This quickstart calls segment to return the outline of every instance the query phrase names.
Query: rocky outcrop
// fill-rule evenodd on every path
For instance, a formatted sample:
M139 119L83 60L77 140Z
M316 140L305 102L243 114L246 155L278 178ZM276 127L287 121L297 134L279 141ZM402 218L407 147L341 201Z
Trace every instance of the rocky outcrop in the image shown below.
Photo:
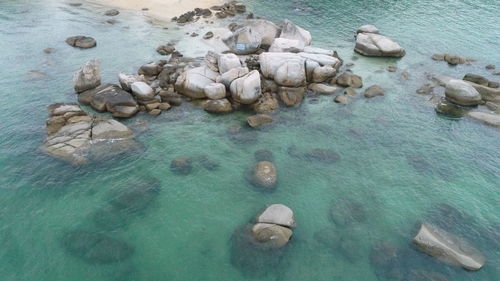
M258 50L261 45L263 39L261 34L255 30L250 26L245 26L238 29L229 37L223 40L223 41L229 48L233 53L240 55L245 55L254 53Z
M137 82L146 82L144 75L130 75L122 73L120 73L119 75L118 73L118 78L120 85L122 89L128 92L132 92L131 87L132 83Z
M245 21L243 25L251 27L253 31L259 34L261 38L261 47L265 48L271 46L276 38L278 37L281 31L280 27L274 23L270 21L262 19L254 19Z
M481 101L481 95L471 85L464 81L456 79L452 79L446 83L445 95L447 99L454 103L465 106L469 106L478 105Z
M244 104L251 104L255 102L261 95L261 84L260 75L258 71L254 70L242 77L234 80L231 84L230 87L231 94L233 99L238 102Z
M269 52L288 52L295 53L302 52L304 49L304 43L301 41L295 39L277 38L275 38L269 50Z
M405 50L400 45L389 38L379 34L362 32L357 34L356 39L356 45L354 50L358 53L367 56L392 57L403 57L405 54Z
M89 61L81 68L76 72L73 78L74 86L75 91L78 93L98 87L101 83L101 79L99 66L99 62L96 60Z
M211 83L206 86L204 90L205 94L207 97L207 98L215 100L220 99L222 99L226 97L226 88L224 84L220 83Z
M479 251L471 246L468 242L435 226L423 223L420 227L420 229L417 234L413 239L413 243L415 243L418 249L444 262L462 267L469 270L478 270L483 267L485 263L485 259Z
M79 94L78 99L81 103L92 106L96 110L102 112L107 111L111 113L114 117L127 118L135 115L138 111L138 105L136 101L130 93L123 90L118 86L113 84L105 84L95 89L86 91Z
M121 142L133 137L133 132L120 122L102 117L89 116L76 104L52 104L48 108L50 118L46 122L48 135L41 148L46 152L56 157L74 164L81 164L88 161L90 152L93 147L97 143L116 147L122 145L127 142ZM127 146L122 148L126 150Z
M66 43L70 45L71 46L80 48L85 49L91 48L96 46L96 41L94 38L85 36L74 36L66 39Z

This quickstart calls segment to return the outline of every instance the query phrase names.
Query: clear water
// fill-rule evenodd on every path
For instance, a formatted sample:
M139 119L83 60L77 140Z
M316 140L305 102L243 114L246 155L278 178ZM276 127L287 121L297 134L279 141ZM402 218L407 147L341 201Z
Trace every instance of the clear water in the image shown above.
M498 17L500 2L484 0L454 1L246 1L255 13L276 20L286 17L312 31L316 45L336 49L347 62L354 62L353 72L363 76L365 85L378 84L386 89L386 96L369 100L359 97L346 106L335 104L329 96L310 97L298 109L284 109L275 116L276 124L260 130L244 132L252 141L244 143L234 141L228 131L230 127L244 124L247 113L237 113L220 117L211 116L193 106L186 105L154 118L142 114L124 122L136 130L141 149L113 159L81 167L71 167L42 154L38 149L45 136L46 106L51 103L76 101L71 84L72 73L88 59L101 59L103 80L113 82L118 72L132 72L143 63L160 57L154 51L157 46L172 39L182 39L176 30L152 23L134 12L122 12L116 25L103 24L105 7L88 4L75 8L62 1L24 1L0 0L1 97L0 116L0 280L250 280L378 280L369 258L371 245L380 241L388 241L409 253L402 262L405 267L441 272L451 280L497 280L500 275L500 195L500 148L499 130L467 119L451 120L437 116L425 97L414 94L428 73L441 73L459 77L470 71L495 80L483 67L490 63L500 66ZM135 251L127 261L110 264L88 263L68 253L61 243L64 232L75 230L102 231L93 220L94 213L108 205L110 197L134 180L159 179L162 188L157 199L147 209L126 218L126 226L105 234L129 243ZM284 203L295 211L298 226L282 262L277 267L242 270L231 263L231 235L267 204ZM452 222L455 233L469 239L488 259L486 266L478 272L469 272L439 263L413 250L410 242L417 224L427 218L437 204L448 204L467 214L465 219ZM407 55L401 60L364 58L352 59L353 31L364 23L372 23L407 49ZM279 186L275 192L264 193L248 185L242 175L255 162L253 154L258 148L273 151L279 174ZM329 218L329 210L341 200L353 200L362 204L367 217L365 221L344 226L334 224ZM196 164L192 173L184 176L174 174L169 170L170 161L177 156L208 157L220 163L219 170L209 171ZM342 156L336 164L304 161L287 153L293 144L301 151L316 147L333 149ZM450 52L478 59L474 64L452 67L430 60L431 54ZM77 50L65 45L65 37L86 33L98 39L98 47L88 50ZM317 238L320 231L342 239L343 250L320 243ZM398 65L398 73L385 72L387 65ZM49 46L57 51L47 56L42 50ZM399 78L402 71L410 72L410 80ZM304 7L312 8L306 11L296 10ZM42 76L31 70L44 72Z

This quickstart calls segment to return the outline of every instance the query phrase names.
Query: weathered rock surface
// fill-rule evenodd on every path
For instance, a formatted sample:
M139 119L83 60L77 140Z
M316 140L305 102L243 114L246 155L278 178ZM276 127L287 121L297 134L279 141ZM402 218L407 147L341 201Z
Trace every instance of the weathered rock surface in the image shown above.
M89 61L81 68L76 72L73 78L74 86L75 91L78 93L98 87L101 83L101 79L99 66L99 62L96 60Z
M274 121L272 117L273 116L271 116L267 114L257 114L255 115L254 115L247 117L247 123L248 123L250 127L254 128L262 126L266 124L272 123Z
M365 25L364 25L358 28L357 32L356 32L357 34L362 33L370 33L379 34L379 29L373 25L369 24Z
M249 69L246 67L238 67L230 70L221 75L216 78L216 82L224 84L227 88L229 88L232 82L238 78L240 78L244 76L249 73Z
M264 93L253 106L254 111L258 113L265 113L270 112L278 108L279 106L278 100L270 93Z
M113 84L105 84L95 89L86 91L82 93L80 93L78 98L81 103L91 105L96 110L101 112L106 111L112 113L114 117L118 117L125 118L130 117L136 114L138 110L138 106L136 101L130 93L123 90L118 86Z
M300 85L304 83L306 79L305 66L305 59L301 57L297 54L289 53L272 53L266 52L259 55L260 67L261 72L264 77L270 79L274 79L277 84L284 83L294 85ZM275 80L278 78L279 82ZM287 68L290 66L290 69Z
M94 38L85 36L74 36L66 39L66 43L70 45L71 46L80 48L84 49L91 48L96 46L96 41Z
M276 188L278 178L276 166L272 162L266 161L259 161L255 166L251 172L249 180L255 186L264 188L269 189Z
M342 74L337 77L336 82L339 85L344 87L361 88L363 87L362 79L360 76L346 72Z
M321 83L326 81L332 78L336 75L336 70L334 67L327 65L329 66L321 66L314 68L312 75L312 82L317 83Z
M304 97L305 92L305 88L303 87L294 88L288 87L279 87L278 92L280 99L286 106L295 106L299 105L302 101Z
M120 140L125 140L133 137L133 132L123 124L115 120L98 117L93 117L89 116L76 104L54 104L48 107L50 117L47 121L47 129L48 135L42 146L42 150L56 157L74 164L80 164L86 162L89 156L89 152L94 145L99 142L115 146L120 146Z
M295 227L296 224L293 212L290 208L284 205L280 204L272 204L265 209L261 214L257 216L256 221L259 223L264 223L275 224L287 227Z
M309 31L306 30L296 25L292 22L288 20L284 20L280 25L281 25L281 31L280 38L284 38L288 39L297 40L301 42L306 46L310 45L312 41L312 37Z
M131 89L134 96L139 100L150 100L154 98L155 94L155 92L151 86L144 82L135 82L131 84Z
M295 53L302 52L304 49L304 43L301 41L295 39L277 38L275 38L269 50L269 52L286 52Z
M477 84L472 82L466 81L468 83L477 91L478 91L481 96L482 100L487 101L498 103L500 103L500 89L496 89L489 87Z
M478 105L481 101L481 95L468 83L462 80L452 79L446 83L445 95L448 100L457 104L467 106Z
M120 12L116 9L109 9L111 10L107 10L104 14L104 15L109 16L117 16Z
M210 99L216 100L218 99L222 99L226 97L226 87L224 84L220 83L212 83L210 84L206 85L204 91L206 96Z
M228 113L232 111L232 106L230 102L226 99L222 99L214 100L209 100L205 102L204 106L204 110L211 113Z
M204 90L206 86L214 82L219 74L213 71L207 67L198 67L189 70L185 72L179 76L176 82L176 89L182 94L189 97L197 99L206 97Z
M469 270L478 270L485 265L485 259L479 251L471 246L468 242L435 226L423 223L418 233L413 239L413 243L417 245L418 249L444 262L462 267Z
M177 157L171 161L170 170L174 173L184 175L186 175L192 172L193 167L191 159L187 157Z
M250 26L245 26L238 29L229 37L223 40L224 42L229 48L233 53L240 55L245 55L254 53L258 50L261 45L263 39L261 34L255 30Z
M118 73L118 78L120 85L122 89L128 92L132 92L131 87L132 83L137 82L146 82L144 75L130 75L122 73L120 73L119 75Z
M272 45L275 38L277 38L281 31L279 27L274 23L270 21L262 19L255 19L251 20L248 20L243 24L252 28L253 32L257 32L261 38L261 47L268 47Z
M250 72L244 76L236 79L231 83L230 88L231 94L233 99L238 102L244 104L250 104L255 102L261 95L261 84L260 75L258 71L255 70Z
M221 54L218 59L218 65L219 71L222 75L223 74L235 68L239 68L241 67L241 63L238 57L234 54Z
M379 34L371 33L359 33L356 38L356 43L355 50L356 52L366 56L372 56L395 57L403 57L405 54L405 50L397 43L387 37Z

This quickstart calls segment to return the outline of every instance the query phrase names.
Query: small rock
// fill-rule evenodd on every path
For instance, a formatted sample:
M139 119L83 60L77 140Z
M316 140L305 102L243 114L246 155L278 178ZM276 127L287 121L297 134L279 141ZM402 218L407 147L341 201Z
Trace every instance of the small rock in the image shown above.
M212 38L214 37L214 33L211 31L207 32L203 37L203 39L207 40Z
M143 82L135 82L131 84L131 88L132 92L138 99L145 100L153 99L155 95L155 93L153 89L147 83Z
M345 87L362 88L363 86L362 79L360 76L348 73L344 73L337 77L336 82L339 85Z
M488 66L487 64L485 68L489 70L492 70L496 68L496 66L492 64L488 64Z
M340 96L336 96L334 99L334 100L336 103L347 104L348 102L348 97L344 95L338 95Z
M171 107L172 106L168 103L162 102L164 103L160 103L158 107L158 109L163 110L161 111L166 111L170 109Z
M51 54L55 52L55 49L53 48L47 48L42 51L46 54Z
M369 24L368 25L364 25L358 28L357 32L356 32L357 34L362 33L372 33L379 34L379 29L373 25Z
M192 37L196 37L200 35L194 32L193 33L192 32L190 36Z
M247 121L250 127L251 126L253 128L259 127L273 122L273 117L267 114L258 114L256 115L255 115L247 117Z
M225 98L226 96L226 88L224 84L220 83L211 83L204 87L204 89L205 95L210 99L216 100Z
M157 47L156 51L161 55L169 55L173 53L175 51L175 47L170 45L162 45L158 47Z
M307 87L311 90L319 94L328 95L333 94L341 90L342 90L342 88L322 83L312 83Z
M304 97L305 92L305 88L303 87L296 88L284 87L279 87L278 92L278 94L282 102L287 106L295 106L299 105L302 101Z
M157 116L161 114L161 110L159 109L153 109L149 111L148 114L153 116Z
M396 72L397 68L396 66L388 66L387 69L389 72Z
M107 10L104 14L107 16L117 16L120 12L116 9L109 9L111 10Z
M352 96L356 96L357 94L356 90L354 88L348 87L350 88L346 88L345 93L347 95Z
M71 46L80 48L84 49L91 48L96 46L96 41L94 38L85 36L74 36L66 39L66 43L67 43Z
M462 64L466 62L466 60L465 59L460 57L456 55L450 54L445 54L444 57L444 59L448 64L453 65Z
M431 94L436 85L432 83L427 83L423 85L416 91L419 94L426 95Z
M384 94L384 89L377 85L372 85L374 86L371 86L365 90L364 95L367 98L372 98L378 96L383 96Z
M74 86L75 91L78 93L98 87L101 83L101 78L99 68L99 62L96 60L89 61L81 68L76 72L73 78Z
M409 73L407 72L402 72L401 75L402 78L406 80L409 79Z
M433 54L431 58L434 60L439 61L444 61L445 54L444 56L444 54Z

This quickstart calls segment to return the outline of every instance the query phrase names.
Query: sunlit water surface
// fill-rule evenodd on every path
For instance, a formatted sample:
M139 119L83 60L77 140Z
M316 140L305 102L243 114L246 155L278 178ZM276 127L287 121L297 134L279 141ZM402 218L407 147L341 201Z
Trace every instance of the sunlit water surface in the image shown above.
M363 77L365 87L377 83L386 89L386 96L368 100L358 96L347 107L334 103L331 96L308 97L299 108L283 109L275 115L275 124L258 130L245 129L236 137L227 132L231 127L245 124L246 112L214 117L194 106L185 104L157 117L139 115L124 122L136 131L140 149L112 159L75 168L42 154L38 149L45 136L46 105L56 102L75 102L76 98L72 91L71 74L90 58L101 60L103 81L115 82L118 72L133 72L143 63L160 58L154 48L180 36L172 26L151 23L139 13L122 11L115 25L105 23L104 7L87 4L73 8L63 1L22 1L0 0L0 43L1 57L0 96L0 280L60 281L75 280L250 280L387 280L370 262L370 250L374 243L385 241L392 243L406 253L401 262L402 271L424 269L445 274L451 280L497 280L500 275L500 198L500 140L499 130L468 119L450 120L436 115L427 97L414 93L430 73L441 73L458 77L470 72L496 80L483 66L490 63L500 66L498 15L500 7L499 1L478 0L414 1L246 1L255 14L277 20L288 18L312 31L315 45L337 50L346 62L356 63L352 70ZM234 266L231 256L231 235L267 204L284 203L294 210L298 225L281 263L271 268L242 268ZM448 221L455 234L469 239L488 259L486 266L478 272L469 272L440 263L414 250L410 242L420 222L428 220L442 221L438 210L449 210L448 205L462 212ZM102 233L125 242L133 249L132 255L122 262L108 264L90 263L71 254L64 247L64 234L74 229ZM160 182L159 196L145 209L126 215L119 227L111 231L96 223L96 213L109 205L111 197L138 181L155 180ZM366 58L353 54L353 31L364 23L372 23L407 49L404 59ZM245 182L244 172L255 163L254 152L260 149L272 150L279 173L279 184L275 192L262 192ZM177 156L189 156L196 160L207 157L221 165L215 170L206 170L197 160L190 175L177 175L170 172L170 161ZM330 219L330 211L343 212L341 202L357 202L366 215L363 221L340 225ZM292 151L305 151L314 147L335 150L342 158L333 165L294 157ZM430 59L431 54L449 52L478 59L475 63L453 67ZM98 47L87 50L69 48L64 38L79 34L90 35L97 39ZM398 65L398 73L386 72L387 65ZM49 47L56 49L54 54L44 54L42 50ZM410 74L408 81L400 77L403 70Z

